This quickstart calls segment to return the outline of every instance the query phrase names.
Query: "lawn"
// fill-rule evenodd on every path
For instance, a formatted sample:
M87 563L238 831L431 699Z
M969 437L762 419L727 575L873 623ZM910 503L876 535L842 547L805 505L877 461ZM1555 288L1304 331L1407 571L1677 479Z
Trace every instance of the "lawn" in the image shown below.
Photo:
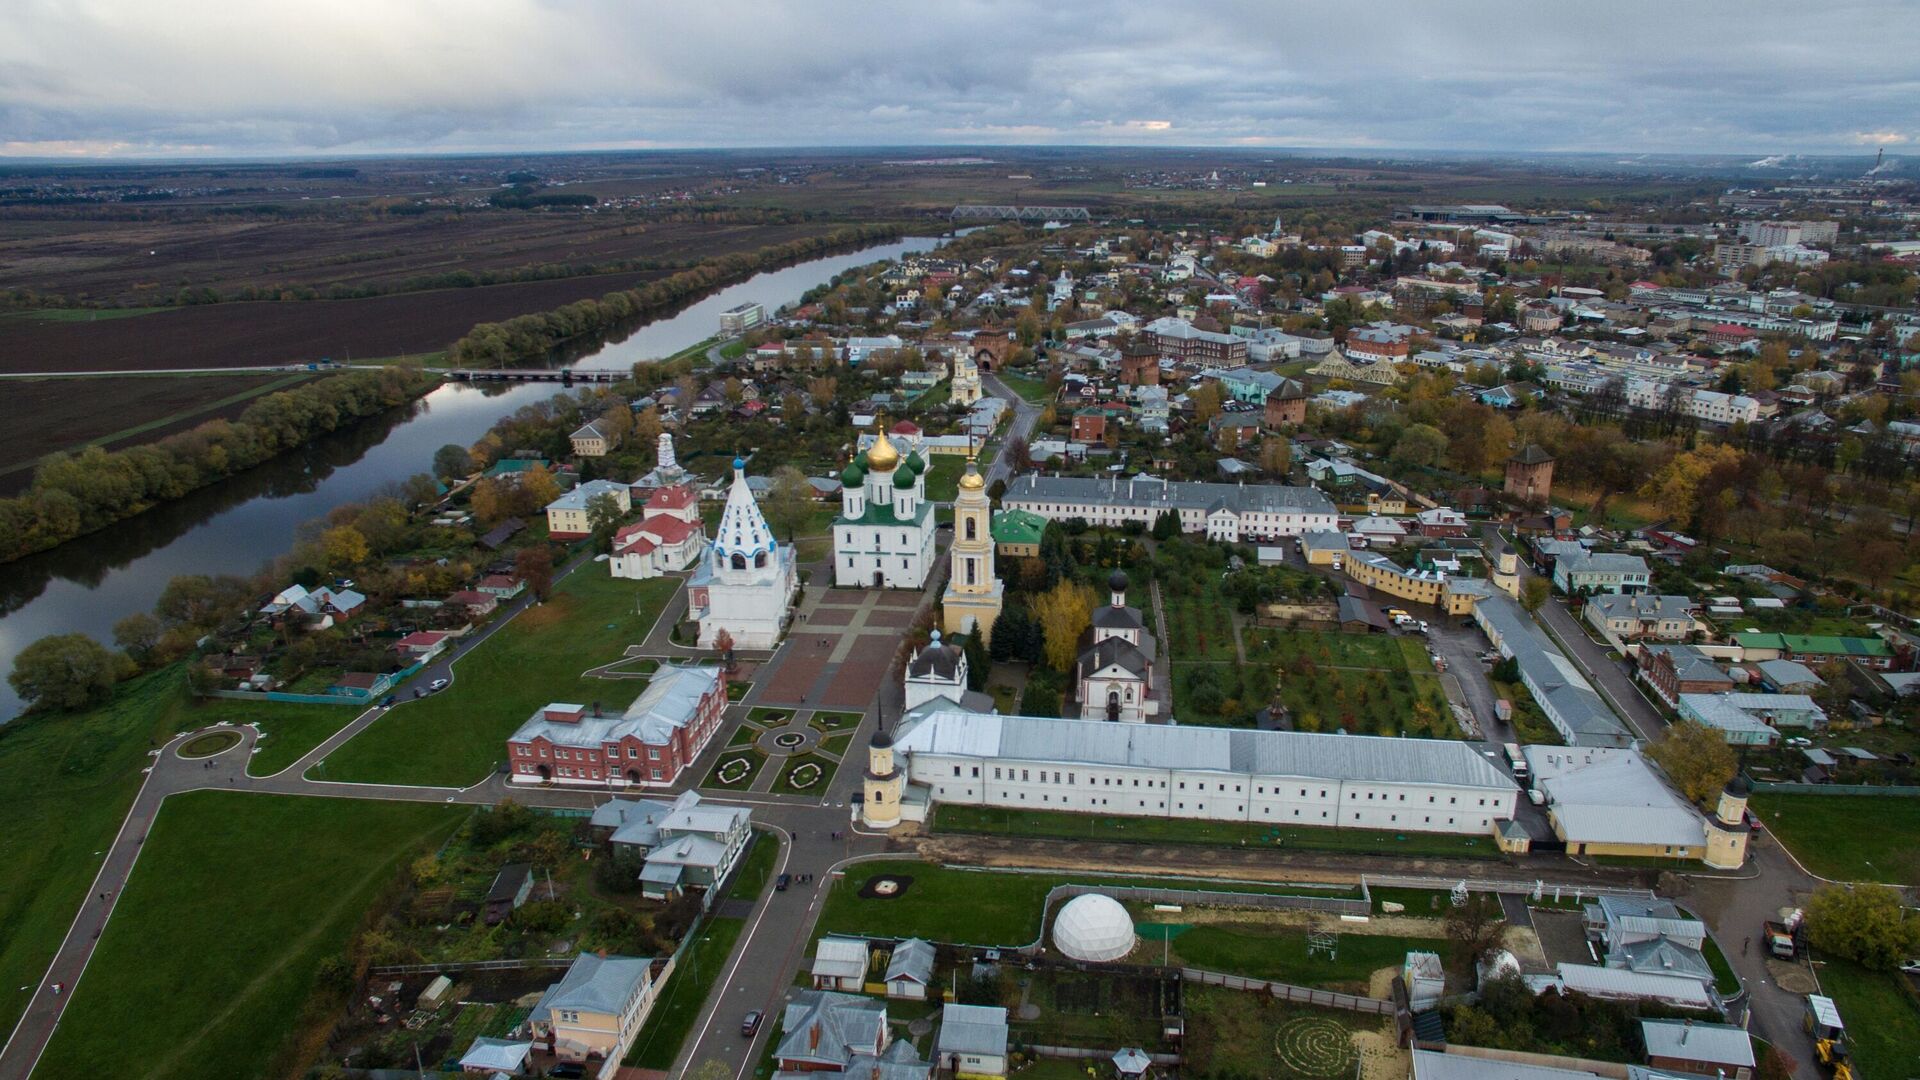
M1248 650L1291 669L1302 661L1319 666L1370 668L1392 671L1432 672L1433 668L1422 639L1410 636L1258 630L1249 632Z
M1757 792L1752 799L1754 812L1808 870L1823 877L1843 881L1877 881L1904 885L1920 879L1920 847L1913 838L1920 835L1920 798L1822 795Z
M1382 1029L1383 1019L1340 1010L1316 1009L1277 1002L1265 997L1216 987L1188 986L1183 994L1188 1036L1184 1050L1188 1067L1197 1076L1281 1076L1302 1080L1344 1080L1356 1076L1359 1057L1350 1040L1352 1033Z
M1023 811L942 803L935 810L932 831L1043 838L1232 846L1259 845L1288 849L1381 853L1412 857L1499 858L1497 846L1488 838L1410 832L1405 834L1344 828L1278 827L1239 822L1192 819L1123 817L1053 811Z
M469 811L443 805L201 792L175 796L166 803L95 955L38 1069L44 1076L139 1075L151 1077L270 1076L297 1071L297 1062L278 1060L296 1028L322 958L341 954L372 901L406 858L449 834Z
M718 979L744 926L744 920L733 918L712 918L693 945L683 952L625 1060L626 1065L652 1069L671 1069L714 983Z
M1363 994L1372 972L1383 967L1401 967L1409 950L1445 951L1444 940L1344 933L1338 937L1335 958L1308 955L1305 932L1239 924L1209 924L1175 933L1170 944L1174 955L1186 964L1203 969L1312 987L1332 987Z
M1191 660L1234 661L1238 659L1232 625L1232 608L1221 593L1217 577L1208 576L1195 594L1185 595L1171 586L1161 588L1161 595L1169 641L1161 643L1174 661ZM1146 607L1143 597L1135 597L1135 606ZM1153 629L1151 612L1143 612Z
M838 730L857 727L861 721L863 714L847 712L823 712L814 712L809 721L810 725L824 732L830 732Z
M1049 389L1045 381L1020 376L1000 371L998 378L1012 391L1026 401L1033 404L1044 404L1052 400L1054 395Z
M1358 734L1453 738L1460 737L1438 675L1394 671L1323 668L1302 675L1284 670L1277 675L1281 702L1290 710L1297 728L1303 731L1331 731L1339 729Z
M1829 959L1820 973L1822 992L1833 999L1845 1025L1857 1074L1868 1079L1920 1076L1920 1008L1899 984L1900 974L1871 971L1841 959Z
M770 789L775 793L819 796L827 791L837 768L837 763L830 759L809 753L784 758L779 765L779 771Z
M99 857L119 829L150 762L146 752L180 732L227 721L244 721L253 704L221 700L197 701L187 694L184 666L176 665L120 685L107 704L86 712L23 717L0 726L0 816L8 825L0 831L0 854L10 871L0 879L0 986L37 986L99 867ZM0 998L0 1030L10 1030L26 1003L24 994L9 992Z
M878 937L922 937L932 941L987 946L1012 946L1032 943L1041 933L1041 906L1048 891L1059 884L1158 886L1226 892L1299 893L1300 887L1268 886L1187 879L1132 877L1121 874L1023 873L959 869L922 862L890 860L853 865L832 887L813 931L814 938L833 933L862 934ZM876 876L912 877L911 886L892 899L863 899L857 894L867 881Z
M727 899L756 900L763 891L779 856L779 842L770 832L756 831L752 842L736 873L727 895Z
M581 678L581 672L617 657L624 646L642 641L681 582L679 578L658 578L635 582L610 578L598 565L591 564L561 581L548 603L529 608L455 665L453 686L438 694L397 706L310 771L314 778L338 781L466 786L481 781L504 758L504 740L538 709L553 701L602 702L609 709L624 709L640 691L631 681Z
M739 791L747 790L760 769L768 759L766 754L751 746L737 750L730 748L724 752L702 783L702 787Z
M249 773L256 776L272 775L293 764L364 712L366 705L332 705L228 701L241 712L236 722L257 724L262 733L248 768Z

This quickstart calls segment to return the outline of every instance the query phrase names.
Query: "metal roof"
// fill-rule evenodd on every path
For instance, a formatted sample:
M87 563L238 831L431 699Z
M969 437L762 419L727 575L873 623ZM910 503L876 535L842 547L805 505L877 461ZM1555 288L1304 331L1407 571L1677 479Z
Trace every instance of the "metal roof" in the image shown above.
M1648 1056L1748 1067L1755 1066L1751 1040L1746 1030L1737 1026L1678 1020L1645 1019L1640 1022Z
M954 1053L968 1053L988 1055L1002 1055L1006 1054L1008 1037L1007 1010L1002 1007L979 1006L949 1003L943 1006L936 1046L937 1055L942 1058Z
M1219 503L1236 512L1293 513L1335 515L1335 508L1327 497L1315 489L1282 485L1246 485L1202 482L1171 482L1149 476L1121 479L1062 477L1028 473L1013 479L1003 496L1002 506L1034 501L1200 510L1205 511Z
M903 752L1122 767L1158 768L1390 783L1437 784L1505 792L1515 790L1514 782L1469 745L1458 741L1164 725L1111 724L1107 722L975 714L949 708L931 712L897 737L895 747Z

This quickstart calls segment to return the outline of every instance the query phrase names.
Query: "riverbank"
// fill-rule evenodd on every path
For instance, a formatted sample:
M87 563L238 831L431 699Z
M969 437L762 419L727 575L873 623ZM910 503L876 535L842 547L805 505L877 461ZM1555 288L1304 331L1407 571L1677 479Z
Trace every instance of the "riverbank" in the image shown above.
M93 445L72 456L43 461L25 494L0 502L0 562L9 562L88 535L246 471L321 436L423 396L436 385L439 377L406 368L348 373L270 394L246 408L235 421L213 420L150 445L110 452Z

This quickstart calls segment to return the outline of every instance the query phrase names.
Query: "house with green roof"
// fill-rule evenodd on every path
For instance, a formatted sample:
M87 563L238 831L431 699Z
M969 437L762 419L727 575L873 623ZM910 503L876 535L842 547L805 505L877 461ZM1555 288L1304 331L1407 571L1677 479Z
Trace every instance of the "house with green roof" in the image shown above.
M1780 659L1793 660L1812 665L1833 661L1852 660L1867 668L1885 670L1893 666L1895 651L1888 642L1878 637L1791 634L1764 632L1745 632L1732 635L1734 641L1743 651L1742 660L1755 662Z
M1038 556L1041 538L1048 520L1038 514L1027 510L1013 509L999 512L993 516L990 531L996 545L997 554L1010 557Z

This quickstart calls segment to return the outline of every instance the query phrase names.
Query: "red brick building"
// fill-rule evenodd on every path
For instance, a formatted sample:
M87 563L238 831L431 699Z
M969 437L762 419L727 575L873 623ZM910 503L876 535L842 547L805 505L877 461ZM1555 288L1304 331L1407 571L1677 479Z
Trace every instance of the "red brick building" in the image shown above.
M1550 496L1554 462L1553 456L1537 444L1529 444L1513 455L1506 464L1504 489L1509 494L1531 503L1546 501Z
M603 715L595 707L566 703L551 703L532 715L506 742L512 783L612 787L671 785L698 757L717 730L727 703L727 677L718 667L666 665L660 668L639 698L618 716Z
M1264 404L1264 422L1268 427L1275 428L1303 424L1306 417L1307 393L1305 386L1293 379L1283 379L1278 387L1269 393Z
M1152 342L1142 339L1133 339L1121 351L1119 372L1121 383L1125 385L1159 385L1159 371L1160 351Z
M1104 441L1107 425L1107 417L1104 412L1096 409L1087 409L1078 412L1072 417L1071 437L1074 441L1091 444L1100 443Z

